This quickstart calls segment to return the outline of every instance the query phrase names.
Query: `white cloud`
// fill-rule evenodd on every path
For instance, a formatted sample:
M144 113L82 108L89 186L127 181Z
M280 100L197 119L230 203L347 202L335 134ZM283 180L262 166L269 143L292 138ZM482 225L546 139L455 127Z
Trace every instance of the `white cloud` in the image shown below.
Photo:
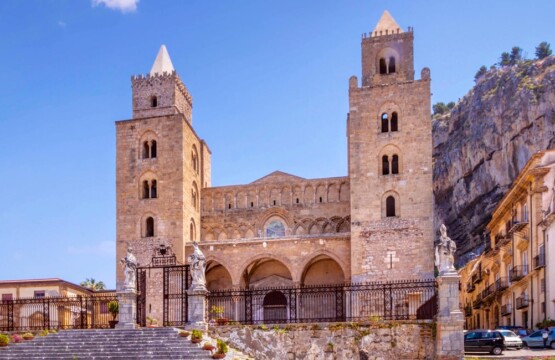
M114 241L103 241L98 244L94 245L86 245L81 247L71 246L67 249L68 253L74 255L93 255L111 257L115 257L115 251L116 246Z
M92 0L92 5L97 6L102 4L111 9L119 10L123 13L136 11L139 0Z

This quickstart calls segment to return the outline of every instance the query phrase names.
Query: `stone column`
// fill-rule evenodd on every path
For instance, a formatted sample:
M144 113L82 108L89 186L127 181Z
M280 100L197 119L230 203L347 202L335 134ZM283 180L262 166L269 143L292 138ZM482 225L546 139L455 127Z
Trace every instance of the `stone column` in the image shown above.
M459 306L459 289L460 275L454 271L441 274L438 278L438 311L436 325L437 325L436 340L436 359L441 360L459 360L464 358L464 315Z
M122 291L118 291L117 295L119 306L119 315L118 313L119 320L116 325L116 329L133 329L137 328L136 321L137 316L136 307L137 293L135 289L130 288L126 288Z
M192 328L205 329L207 328L207 296L209 292L204 288L199 287L188 290L188 327Z

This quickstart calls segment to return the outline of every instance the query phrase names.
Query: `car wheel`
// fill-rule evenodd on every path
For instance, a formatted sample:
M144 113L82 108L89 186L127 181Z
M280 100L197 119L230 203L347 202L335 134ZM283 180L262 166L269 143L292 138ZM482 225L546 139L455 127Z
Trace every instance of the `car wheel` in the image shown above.
M502 353L502 348L497 346L492 349L491 353L495 355L501 355Z
M522 347L528 347L528 343L527 345L526 341L523 341Z

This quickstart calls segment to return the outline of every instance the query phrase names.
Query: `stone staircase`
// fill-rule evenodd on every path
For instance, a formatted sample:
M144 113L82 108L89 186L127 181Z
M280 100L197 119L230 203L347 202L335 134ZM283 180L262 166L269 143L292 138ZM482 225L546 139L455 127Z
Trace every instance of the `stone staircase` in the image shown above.
M144 328L136 330L67 330L61 331L57 334L51 334L45 337L37 337L33 340L17 344L11 344L6 347L0 347L0 359L23 359L27 360L44 359L68 359L72 360L109 359L212 359L210 352L201 349L202 344L192 344L189 338L183 338L179 337L176 329L170 328Z

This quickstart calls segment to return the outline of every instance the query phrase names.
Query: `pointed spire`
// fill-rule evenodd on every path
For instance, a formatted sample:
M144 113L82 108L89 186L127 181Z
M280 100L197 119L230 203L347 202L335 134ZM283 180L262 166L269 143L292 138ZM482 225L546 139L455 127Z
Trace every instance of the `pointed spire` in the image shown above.
M373 32L375 33L378 32L383 31L383 35L385 35L387 30L387 34L397 33L398 30L401 34L403 31L402 29L393 18L387 10L385 10L382 15L375 28Z
M150 71L150 75L155 75L156 73L161 74L165 72L170 73L174 71L174 68L171 60L165 45L161 45L161 46L155 60L153 65Z

